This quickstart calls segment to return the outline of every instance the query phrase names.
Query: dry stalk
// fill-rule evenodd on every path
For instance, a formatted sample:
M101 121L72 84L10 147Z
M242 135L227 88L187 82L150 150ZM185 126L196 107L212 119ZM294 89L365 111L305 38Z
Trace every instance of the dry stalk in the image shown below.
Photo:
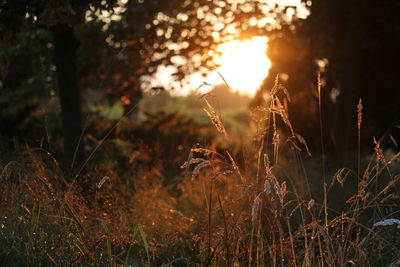
M208 109L204 109L205 112L210 119L214 126L216 127L217 131L224 134L224 136L227 136L227 133L219 117L213 108L209 103L205 97L204 100L206 102Z

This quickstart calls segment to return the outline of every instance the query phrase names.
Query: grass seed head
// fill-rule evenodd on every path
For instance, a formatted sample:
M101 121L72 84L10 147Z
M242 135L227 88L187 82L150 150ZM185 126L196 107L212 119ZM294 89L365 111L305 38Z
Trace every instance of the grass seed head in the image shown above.
M358 130L360 131L362 120L362 111L363 107L362 104L362 100L360 97L357 107L357 113L358 117L357 115L358 119L357 122Z
M260 203L260 198L257 196L254 200L252 208L252 221L254 222L257 218L258 211Z
M99 190L105 182L110 179L109 176L105 176L98 182L97 187Z
M207 109L204 109L205 112L210 119L214 126L216 127L217 131L224 134L224 136L227 136L227 133L219 117L207 100L205 97L204 99L208 107L208 111Z

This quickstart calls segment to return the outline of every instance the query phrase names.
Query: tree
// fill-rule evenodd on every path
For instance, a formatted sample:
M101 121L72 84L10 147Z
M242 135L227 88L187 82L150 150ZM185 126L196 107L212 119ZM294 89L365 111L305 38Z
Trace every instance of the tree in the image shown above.
M366 122L364 129L366 135L370 137L371 135L380 136L390 127L399 122L400 116L400 109L395 100L400 97L398 88L399 78L397 68L397 63L400 59L397 50L400 44L400 20L397 11L400 6L399 2L374 0L361 2L328 1L324 4L316 2L313 8L314 15L310 17L310 23L313 31L317 56L329 59L329 66L326 73L327 89L334 88L339 89L333 122L338 155L343 155L355 138L352 138L356 124L355 107L359 97L363 98L364 110L364 115ZM342 118L348 118L344 122ZM318 23L321 28L317 27Z
M183 79L184 75L197 70L209 70L214 68L213 58L217 55L216 48L221 43L238 38L246 38L256 35L263 35L276 29L280 23L285 24L285 10L273 4L255 1L241 2L216 0L212 1L203 0L199 1L177 0L168 1L142 0L130 0L126 4L116 1L86 1L80 0L72 1L37 1L20 0L16 1L3 1L0 7L3 42L12 42L18 32L41 29L52 34L54 48L53 61L56 67L56 73L61 109L61 118L64 134L65 165L69 167L74 161L77 168L82 164L84 157L82 142L82 124L80 100L81 86L94 88L98 78L102 80L100 90L105 90L107 99L122 101L126 104L126 114L134 108L146 83L145 78L156 72L159 65L173 65L177 67L176 79ZM97 28L97 36L92 41L78 38L76 34L87 27ZM117 13L113 7L118 7L124 11L119 13L120 19L104 21L104 19ZM277 24L264 20L267 16L278 22Z
M115 1L32 1L21 0L17 1L2 1L0 9L1 17L1 32L3 37L2 42L13 41L18 33L27 29L44 29L49 30L52 34L54 42L54 64L56 68L56 72L58 87L61 109L61 118L64 134L64 149L65 153L64 162L67 173L71 174L79 168L82 163L84 158L83 143L81 139L82 129L82 124L80 100L80 89L78 80L77 65L77 53L79 42L75 37L74 27L84 22L85 11L92 7L96 9L102 9L109 10L115 3Z
M282 34L272 36L269 45L269 55L272 61L272 73L288 73L287 87L294 95L289 112L294 118L300 114L308 120L306 122L300 118L293 120L305 134L308 140L319 140L318 104L317 79L317 71L321 72L322 82L321 99L326 145L330 154L334 156L339 164L346 162L347 151L355 147L356 139L356 106L359 98L363 99L365 123L363 127L364 136L380 136L390 127L399 122L400 110L394 100L399 98L397 67L397 63L400 59L396 51L399 44L400 17L396 14L400 4L393 1L313 1L311 7L311 14L305 19L297 19L293 25L282 29ZM264 91L268 88L275 78L271 75L266 81ZM318 143L313 147L316 152Z
M120 19L112 21L104 32L107 40L108 48L104 50L108 58L116 57L116 61L111 68L109 64L102 66L98 71L105 79L104 85L108 90L110 98L114 97L114 102L121 98L126 101L126 111L130 111L136 104L143 89L160 89L157 85L145 78L157 72L159 65L176 67L175 77L179 81L183 81L186 75L195 71L206 73L217 67L213 60L218 54L217 49L219 44L235 39L243 39L258 35L264 35L276 29L278 24L288 23L285 17L286 8L265 2L251 1L240 3L233 1L194 1L174 0L172 1L128 1ZM102 19L98 16L92 20ZM278 23L273 25L272 20Z

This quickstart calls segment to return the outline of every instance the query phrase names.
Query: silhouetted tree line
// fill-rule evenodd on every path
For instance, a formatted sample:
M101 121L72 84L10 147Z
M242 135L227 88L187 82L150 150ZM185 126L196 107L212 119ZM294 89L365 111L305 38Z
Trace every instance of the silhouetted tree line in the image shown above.
M102 91L103 95L96 101L110 103L117 101L123 102L127 116L133 119L143 86L147 82L143 78L156 72L158 65L176 65L177 71L175 75L179 80L190 71L213 68L212 57L217 45L240 35L243 31L255 28L249 24L250 18L261 18L265 16L265 10L261 10L257 3L231 3L223 1L197 1L175 0L170 1L140 0L123 1L109 0L105 1L59 0L46 1L7 0L0 2L0 17L2 93L1 113L2 134L12 136L21 131L21 125L50 101L51 95L58 94L61 108L61 122L64 139L64 165L67 172L72 173L80 168L85 157L83 147L84 139L82 123L81 98L82 91ZM174 56L186 57L186 62L177 66L173 60ZM215 28L216 23L220 23L224 27ZM236 29L237 34L231 34L232 29ZM111 20L113 14L119 18ZM273 15L273 7L269 10Z
M310 8L311 14L304 20L294 21L295 28L290 25L282 27L281 34L272 34L269 46L268 55L272 62L271 74L266 80L258 98L267 90L273 86L275 76L280 73L285 74L281 80L292 94L292 102L289 106L290 118L298 131L304 135L316 153L320 152L320 142L318 104L317 72L321 72L321 98L324 139L328 154L340 164L347 162L348 151L355 150L357 146L357 104L360 97L363 102L362 142L372 149L372 136L380 137L391 127L400 123L400 106L397 102L400 98L400 74L398 65L400 61L400 16L398 16L400 2L387 0L351 1L313 1ZM398 140L400 130L396 128L391 131L393 137Z

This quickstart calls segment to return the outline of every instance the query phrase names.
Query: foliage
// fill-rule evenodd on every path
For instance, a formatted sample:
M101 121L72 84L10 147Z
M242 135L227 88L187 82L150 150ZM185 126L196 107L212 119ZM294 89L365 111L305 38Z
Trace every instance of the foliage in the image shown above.
M284 7L260 1L140 1L37 1L1 1L0 8L0 110L1 138L0 179L0 266L68 265L185 266L286 266L346 266L395 266L399 261L399 174L400 168L397 138L398 127L392 127L385 134L377 133L398 122L398 107L393 101L398 95L395 51L398 45L398 4L375 0L361 3L340 1L304 2L311 12L309 17L289 17L293 7ZM217 46L222 42L255 35L269 35L270 41L269 56L273 63L271 74L251 109L236 109L237 103L247 103L249 99L226 93L222 87L207 94L176 97L165 91L151 77L161 65L175 65L177 81L183 82L184 74L213 69ZM62 76L73 72L57 72L55 51L65 55L58 45L65 35L80 43L72 46L78 77L65 79L84 90L85 130L74 131L87 141L82 143L87 154L74 177L68 176L61 170L62 138L69 135L66 123L62 129L58 116L60 108L56 97L64 83L55 84ZM139 121L128 120L134 112L145 88ZM79 97L65 106L79 112ZM339 169L330 158L348 158ZM382 138L365 141L371 133ZM76 141L66 148L74 153ZM79 116L69 116L76 123Z
M364 172L357 172L345 167L335 171L328 169L332 176L321 182L321 167L304 157L307 150L305 141L295 133L281 103L284 99L277 93L286 90L277 83L274 88L271 103L265 103L252 118L256 123L247 126L254 136L245 140L231 139L231 131L218 136L212 128L201 126L177 113L151 115L139 125L126 119L114 124L94 117L87 131L88 146L95 152L90 159L86 178L91 186L83 197L80 187L65 181L56 162L50 154L28 148L16 147L15 160L1 162L0 237L2 265L36 265L40 264L59 265L105 265L160 266L249 265L253 266L278 265L302 266L359 264L365 266L386 266L397 261L399 256L398 230L395 225L379 227L384 222L398 218L399 153L384 152L381 139L375 141L375 153L363 162ZM280 129L275 126L280 121L286 126Z
M314 130L320 127L317 113L318 101L322 103L323 128L326 151L339 165L348 163L351 156L346 158L350 151L356 151L355 117L351 116L354 112L351 108L362 98L366 108L363 112L370 122L364 126L362 138L364 142L369 141L371 136L380 136L387 129L398 123L400 113L397 105L392 101L399 97L397 88L399 83L396 64L399 60L397 52L400 20L397 11L399 2L373 0L364 2L332 1L313 1L310 7L310 15L306 18L297 20L283 28L280 34L270 35L268 55L272 63L271 74L266 80L262 91L260 91L259 98L273 86L275 76L284 73L284 83L289 89L292 96L292 106L289 112L297 129L309 140L314 151L319 151L319 131ZM316 84L317 72L321 72L321 84L320 99ZM396 130L391 133L398 139L400 133ZM387 116L390 112L394 116Z
M2 1L0 8L1 40L6 49L17 45L17 53L2 55L5 76L2 80L18 76L23 72L18 82L23 83L32 79L36 80L38 75L43 75L50 86L44 87L43 81L37 85L48 94L53 95L58 93L61 109L60 115L64 134L64 169L72 174L83 163L84 153L82 138L81 87L87 91L100 91L102 96L86 105L112 106L121 101L124 105L124 113L128 118L136 120L138 102L142 96L142 89L163 89L149 81L149 75L154 74L160 65L174 65L177 69L176 76L181 77L196 70L208 70L214 67L211 62L216 55L216 46L227 40L268 32L274 28L270 22L259 25L253 21L264 18L266 14L278 23L287 24L281 10L275 13L277 6L259 2L247 3L223 1L146 1L132 0L127 2L114 0L104 1L33 1L20 0L16 1ZM14 68L22 63L19 55L23 50L18 42L21 31L30 37L38 33L45 36L51 34L44 44L31 37L33 44L39 47L38 54L31 54L47 65L40 71ZM33 113L30 111L39 105L46 106L46 101L37 101L17 110L16 115L13 109L6 109L4 117L9 118L8 113L21 120ZM12 83L5 83L6 92L29 92L28 96L33 95L37 87L27 85L28 91ZM13 99L7 95L7 103ZM19 129L9 129L14 133ZM10 76L7 71L12 71Z

